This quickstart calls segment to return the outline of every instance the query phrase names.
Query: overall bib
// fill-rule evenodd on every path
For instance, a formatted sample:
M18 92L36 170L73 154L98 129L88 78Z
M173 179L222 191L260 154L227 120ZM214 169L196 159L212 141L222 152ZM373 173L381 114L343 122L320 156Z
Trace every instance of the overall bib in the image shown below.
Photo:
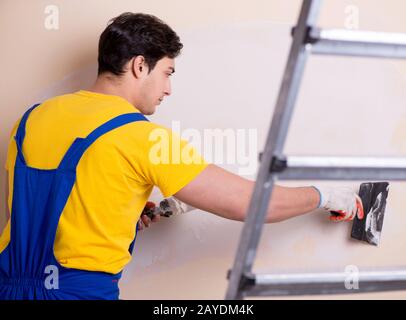
M83 154L92 143L102 135L123 125L138 121L148 121L141 113L131 113L120 115L108 121L93 131L85 138L76 138L64 156L58 168L50 170L37 169L27 166L22 151L25 134L26 121L31 111L39 105L37 104L30 108L21 119L15 138L18 151L14 171L14 182L11 218L10 241L6 248L0 253L0 300L19 299L29 300L34 299L119 299L119 293L118 281L121 277L122 271L116 274L67 268L59 264L54 255L54 242L60 217L76 180L76 168ZM131 254L135 241L135 237L129 248ZM137 223L136 234L138 230Z

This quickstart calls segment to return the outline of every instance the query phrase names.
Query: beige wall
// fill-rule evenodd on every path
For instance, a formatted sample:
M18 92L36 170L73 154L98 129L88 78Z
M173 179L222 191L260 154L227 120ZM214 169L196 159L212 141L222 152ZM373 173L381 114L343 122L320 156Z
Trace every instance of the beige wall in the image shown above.
M177 62L177 71L173 81L174 93L152 120L170 126L172 120L179 120L183 128L236 128L256 128L258 132L258 148L262 149L290 43L289 30L295 22L300 4L299 0L207 1L177 1L92 0L48 1L0 0L0 38L3 42L0 57L1 79L0 98L0 162L4 165L9 132L13 124L28 106L47 97L87 87L95 76L97 39L109 19L125 11L153 13L169 23L180 35L186 47ZM308 64L286 148L287 154L391 155L402 156L406 155L406 92L406 62L318 57L312 57ZM192 214L165 220L139 235L135 249L136 255L126 270L121 284L122 298L222 299L227 283L225 275L233 261L241 224L223 220L204 212L196 211ZM390 192L382 244L378 249L348 240L349 225L331 225L320 212L266 227L261 242L255 267L259 271L283 271L344 270L345 265L354 264L363 267L406 265L404 228L406 220L403 214L405 187L402 183L394 183ZM362 0L352 1L337 0L325 2L318 24L327 27L343 27L346 20L345 7L355 4L360 10L360 29L406 32L404 17L406 3L401 0L380 1ZM58 5L60 16L60 30L46 30L44 9L49 4ZM351 298L378 297L406 298L406 293L391 293L347 296ZM0 228L5 224L5 209L3 201L0 210ZM224 165L228 170L237 171L237 165ZM158 201L160 192L154 192L153 198ZM0 178L4 182L5 174L1 169ZM5 191L1 183L1 195Z

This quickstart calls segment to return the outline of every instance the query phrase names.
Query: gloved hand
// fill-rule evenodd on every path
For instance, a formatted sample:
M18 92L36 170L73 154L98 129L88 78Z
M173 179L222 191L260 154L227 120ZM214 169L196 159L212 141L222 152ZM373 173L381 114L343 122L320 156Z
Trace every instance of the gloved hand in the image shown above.
M351 188L345 187L329 187L323 186L317 187L313 186L320 194L320 199L319 208L323 208L331 212L330 220L338 222L343 221L349 221L354 219L357 214L359 219L363 219L364 213L362 202L360 198Z
M156 206L154 202L148 201L146 204L142 213L139 221L138 222L138 228L139 230L143 230L145 226L147 228L150 226L151 222L158 222L160 219L160 215L154 215L152 219L146 214L152 211L153 211Z

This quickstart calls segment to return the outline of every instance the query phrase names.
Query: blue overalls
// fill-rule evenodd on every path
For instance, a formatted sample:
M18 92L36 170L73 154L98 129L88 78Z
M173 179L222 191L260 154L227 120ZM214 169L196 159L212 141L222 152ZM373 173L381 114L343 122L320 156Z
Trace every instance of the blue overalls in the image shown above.
M138 121L148 121L141 113L132 113L120 115L98 127L85 138L76 138L64 156L57 169L47 170L34 168L27 166L22 151L26 122L31 111L39 105L37 104L30 108L22 118L15 137L18 151L14 171L14 183L12 204L10 241L8 245L0 254L0 300L17 299L27 300L32 299L119 299L119 293L118 281L121 277L122 271L117 274L106 273L67 268L59 264L54 255L53 247L59 220L66 203L76 180L76 168L83 154L92 143L102 135L123 125ZM135 241L135 237L129 248L131 254Z

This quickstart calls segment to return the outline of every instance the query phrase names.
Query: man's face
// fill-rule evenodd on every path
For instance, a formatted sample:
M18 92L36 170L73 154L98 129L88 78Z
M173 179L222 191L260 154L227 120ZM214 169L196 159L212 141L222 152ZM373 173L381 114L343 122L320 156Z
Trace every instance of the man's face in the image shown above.
M145 73L141 79L139 96L140 98L139 105L135 106L139 108L142 113L146 115L150 115L154 113L157 106L161 103L165 96L169 96L171 93L171 81L170 77L175 71L174 59L165 57L158 61L153 70L148 74L148 67L146 67Z

